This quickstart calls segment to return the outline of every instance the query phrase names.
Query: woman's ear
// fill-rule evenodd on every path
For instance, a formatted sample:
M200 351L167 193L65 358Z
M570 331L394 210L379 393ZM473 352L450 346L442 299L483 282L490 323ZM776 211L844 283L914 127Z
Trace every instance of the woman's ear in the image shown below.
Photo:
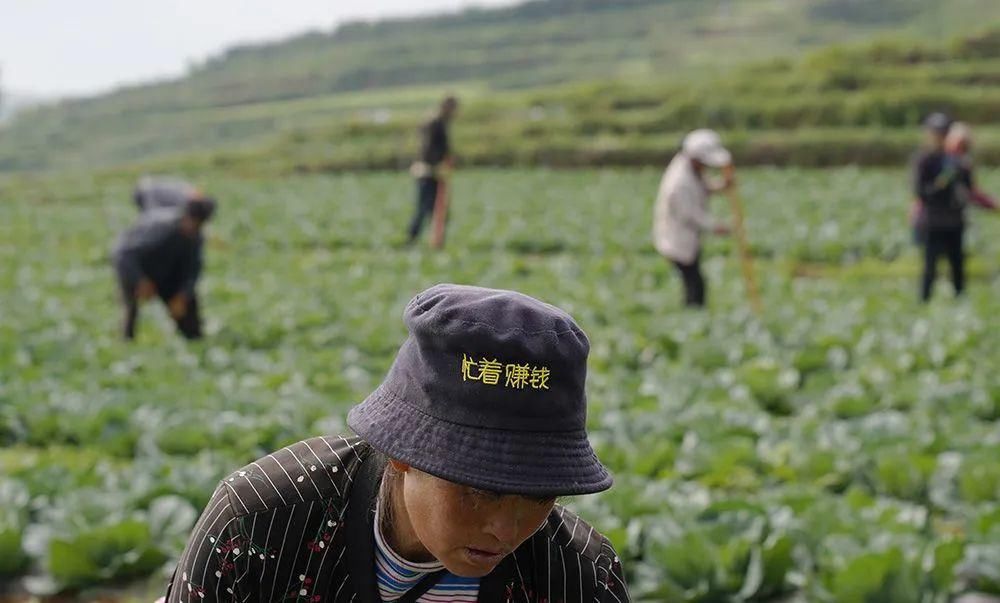
M405 473L410 470L411 466L403 462L395 460L390 459L389 462L395 472L400 473Z

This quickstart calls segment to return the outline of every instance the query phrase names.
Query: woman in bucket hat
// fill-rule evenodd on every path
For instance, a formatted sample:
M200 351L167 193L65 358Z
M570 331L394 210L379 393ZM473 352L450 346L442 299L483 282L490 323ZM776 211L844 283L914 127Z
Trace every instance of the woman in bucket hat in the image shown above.
M294 601L311 602L447 601L526 602L628 601L620 562L608 539L556 502L556 497L593 493L608 489L613 481L590 447L585 429L586 407L584 388L589 341L567 313L517 292L439 284L414 298L403 313L409 334L383 384L347 416L356 436L311 438L259 459L223 480L197 523L167 591L166 601Z

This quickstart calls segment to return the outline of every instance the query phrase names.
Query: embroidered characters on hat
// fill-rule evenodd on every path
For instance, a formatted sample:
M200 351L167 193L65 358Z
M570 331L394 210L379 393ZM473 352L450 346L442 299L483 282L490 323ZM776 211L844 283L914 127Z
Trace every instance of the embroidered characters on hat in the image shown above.
M462 381L478 381L486 385L507 387L513 389L522 389L529 388L539 390L549 390L548 384L551 374L550 369L543 366L534 366L529 364L507 363L502 363L495 359L482 358L478 361L464 353L461 365Z

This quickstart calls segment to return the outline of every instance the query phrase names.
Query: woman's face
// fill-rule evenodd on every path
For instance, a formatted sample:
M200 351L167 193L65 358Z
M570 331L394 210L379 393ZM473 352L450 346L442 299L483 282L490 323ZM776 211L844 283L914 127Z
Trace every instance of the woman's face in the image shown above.
M945 141L945 151L950 154L957 155L964 155L970 152L970 145L968 139L962 138L956 138L948 137Z
M502 495L452 483L393 461L397 470L403 473L400 489L410 525L416 537L429 554L444 564L448 571L461 577L481 577L490 573L501 561L534 533L548 516L555 503L554 497L543 500L520 496Z

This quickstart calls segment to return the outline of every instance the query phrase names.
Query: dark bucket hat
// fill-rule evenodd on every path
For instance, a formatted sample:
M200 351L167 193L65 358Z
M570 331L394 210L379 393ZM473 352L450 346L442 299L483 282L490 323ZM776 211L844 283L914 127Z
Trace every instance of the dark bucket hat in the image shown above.
M586 435L586 399L584 391L589 340L568 314L557 308L517 292L444 284L417 295L405 308L404 321L410 331L384 381L364 402L351 410L347 419L350 427L380 452L430 474L452 482L506 494L549 496L587 494L609 489L613 480L596 456Z

